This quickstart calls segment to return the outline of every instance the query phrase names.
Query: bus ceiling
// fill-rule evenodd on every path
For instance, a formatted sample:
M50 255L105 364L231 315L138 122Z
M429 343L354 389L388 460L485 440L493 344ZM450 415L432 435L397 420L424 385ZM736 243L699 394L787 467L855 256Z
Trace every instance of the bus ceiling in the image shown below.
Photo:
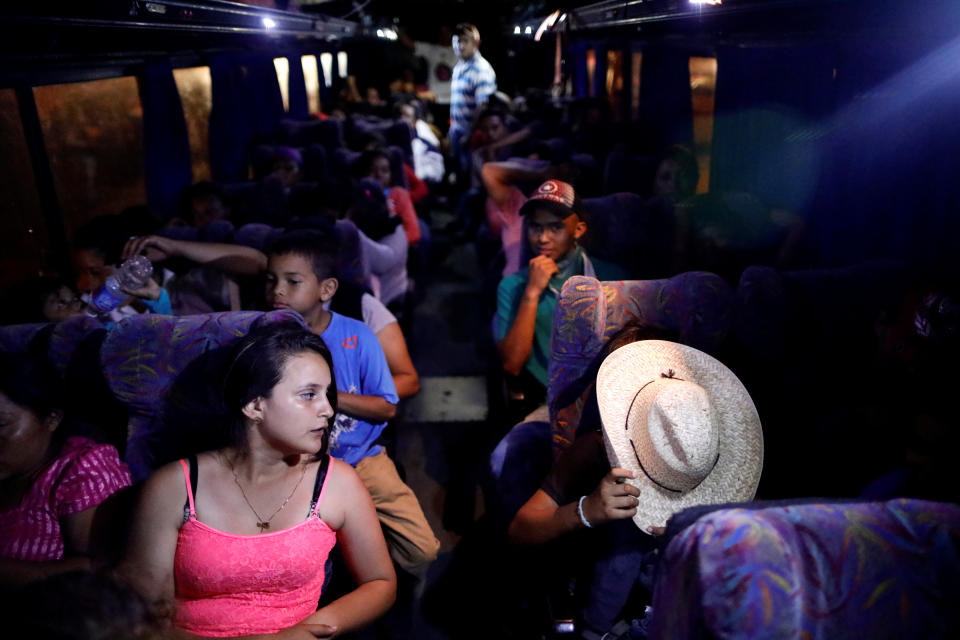
M337 43L362 35L360 26L356 22L322 14L275 10L223 0L188 1L180 0L126 0L94 3L84 2L19 3L0 8L0 55L11 58L39 55L49 58L58 56L81 57L122 53L139 54L153 52L169 53L238 48L273 49L313 49L335 47Z

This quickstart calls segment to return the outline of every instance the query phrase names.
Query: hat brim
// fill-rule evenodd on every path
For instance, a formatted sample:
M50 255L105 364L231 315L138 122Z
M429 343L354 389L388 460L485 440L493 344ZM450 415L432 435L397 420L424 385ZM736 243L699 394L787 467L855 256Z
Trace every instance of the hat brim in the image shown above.
M524 216L531 214L536 210L546 210L557 216L562 220L572 215L580 215L570 207L558 202L551 200L539 198L535 199L528 199L522 206L519 211L519 215Z
M689 506L751 500L755 496L763 465L763 438L761 425L755 406L746 389L730 369L709 355L687 346L661 340L647 340L626 345L618 349L605 359L598 372L596 387L605 445L611 466L632 470L637 478L628 481L640 490L639 504L633 520L638 527L649 533L653 527L663 527L671 515ZM671 369L677 378L694 382L705 390L716 412L719 429L719 459L711 473L695 488L680 495L657 486L641 470L629 440L627 421L630 406L640 386Z

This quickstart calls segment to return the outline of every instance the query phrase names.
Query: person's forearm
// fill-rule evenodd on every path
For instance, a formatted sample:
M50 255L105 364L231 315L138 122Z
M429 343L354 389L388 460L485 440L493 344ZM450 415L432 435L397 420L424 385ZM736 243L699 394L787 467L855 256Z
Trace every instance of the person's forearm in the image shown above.
M266 269L267 261L266 256L261 252L253 248L239 245L185 241L180 241L177 247L179 255L188 260L201 264L207 264L228 273L240 275L255 275Z
M525 139L530 135L530 128L524 128L512 133L497 141L487 145L487 148L494 151L521 141Z
M539 302L539 295L525 290L513 323L505 336L498 345L504 370L513 375L519 375L531 354L535 330L537 306Z
M396 414L396 406L380 396L364 395L342 392L338 392L338 411L360 418L381 422L393 419Z
M41 580L51 576L72 571L89 569L91 565L91 559L83 556L75 556L53 561L36 562L6 559L0 560L0 586L7 587L16 587Z
M305 619L302 623L313 624L325 624L337 627L337 635L363 628L384 614L394 603L396 592L396 582L386 579L377 579L365 583Z
M397 373L393 374L394 385L399 399L402 400L413 396L417 394L420 388L418 375L415 373Z
M571 503L550 511L521 509L514 518L509 527L508 531L509 541L513 544L525 545L530 544L541 544L557 538L566 533L582 527L581 521L577 512L578 503Z

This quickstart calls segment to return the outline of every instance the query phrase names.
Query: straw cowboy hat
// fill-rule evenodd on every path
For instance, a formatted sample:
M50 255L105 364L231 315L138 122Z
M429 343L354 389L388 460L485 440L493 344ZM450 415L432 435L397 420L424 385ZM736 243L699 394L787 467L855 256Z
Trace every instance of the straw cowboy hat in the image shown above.
M716 359L696 349L668 341L646 340L621 347L607 357L599 369L596 387L605 443L611 466L632 470L637 478L628 481L642 491L634 521L642 530L650 532L653 527L663 527L672 514L689 506L751 500L755 495L763 464L763 435L757 411L747 391L735 375Z

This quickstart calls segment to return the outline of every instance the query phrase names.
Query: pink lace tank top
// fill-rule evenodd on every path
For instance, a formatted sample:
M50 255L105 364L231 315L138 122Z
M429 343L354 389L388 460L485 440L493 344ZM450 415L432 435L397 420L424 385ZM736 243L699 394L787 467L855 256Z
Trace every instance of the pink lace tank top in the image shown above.
M316 610L324 582L326 560L336 541L335 532L319 518L318 509L325 490L330 458L325 456L318 470L309 516L303 522L284 530L256 535L242 535L223 532L200 522L196 516L194 500L197 480L195 459L181 460L187 489L186 520L180 530L174 560L175 604L174 625L197 635L213 637L274 633L300 622Z

